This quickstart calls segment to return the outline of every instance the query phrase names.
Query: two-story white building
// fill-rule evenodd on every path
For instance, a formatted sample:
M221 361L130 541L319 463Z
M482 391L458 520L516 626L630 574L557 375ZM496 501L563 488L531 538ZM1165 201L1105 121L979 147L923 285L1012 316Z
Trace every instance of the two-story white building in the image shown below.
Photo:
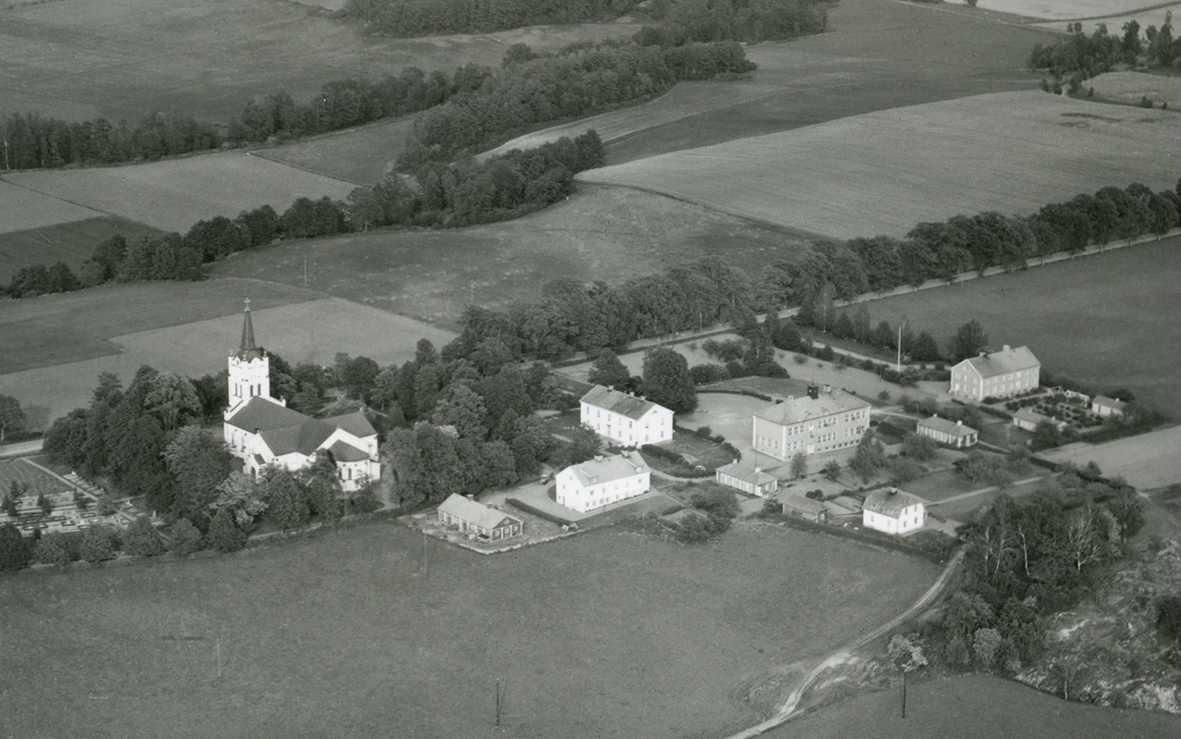
M822 453L857 446L868 429L870 422L870 404L848 392L826 386L823 390L814 386L809 388L806 396L785 400L755 413L752 420L752 446L756 451L781 460L786 460L800 453L807 455Z
M570 509L585 513L647 492L650 487L650 469L638 452L625 452L619 455L598 455L593 459L565 468L556 475L556 502Z
M590 427L599 435L624 446L640 446L644 444L654 444L671 440L673 436L673 411L643 398L597 385L580 398L580 419L582 424Z
M1006 397L1039 387L1040 379L1040 363L1027 347L1012 348L1005 344L1003 350L965 359L951 368L949 395L981 401L989 397Z
M231 453L241 461L243 471L256 475L266 464L277 464L293 472L308 465L321 450L329 451L336 465L338 476L345 491L354 491L368 480L379 481L381 473L377 434L370 422L360 412L324 419L316 419L286 406L284 400L270 397L269 358L256 346L249 306L247 301L240 349L229 357L229 406L224 413L223 437Z
M922 528L925 523L925 507L924 500L896 488L886 488L874 491L866 496L863 507L863 526L891 534L905 534Z

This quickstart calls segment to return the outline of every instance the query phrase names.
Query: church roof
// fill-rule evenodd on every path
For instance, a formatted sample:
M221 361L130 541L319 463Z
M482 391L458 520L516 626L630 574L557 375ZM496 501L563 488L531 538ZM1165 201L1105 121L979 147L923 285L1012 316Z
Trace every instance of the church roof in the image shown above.
M368 454L364 451L342 440L337 440L328 448L336 462L357 462L365 460L369 458Z
M324 421L334 427L347 432L359 438L376 435L376 431L368 419L359 411L343 415L324 419Z
M324 420L316 419L260 396L252 398L225 422L252 433L258 433L276 457L297 452L306 456L314 454L336 429L340 428L360 437L377 433L362 415L363 424L349 414L332 419ZM340 461L358 461L369 456L366 452L344 442L338 442L332 446L333 455ZM355 452L337 452L336 447L343 443ZM367 428L369 433L356 433ZM358 454L362 455L354 459L347 459Z
M238 359L246 361L262 358L262 354L255 342L251 313L249 306L249 299L247 299L244 314L244 319L241 342L239 350L235 355Z
M301 425L307 420L311 420L309 416L261 396L255 396L246 402L238 411L228 418L227 422L237 427L251 432L264 431Z

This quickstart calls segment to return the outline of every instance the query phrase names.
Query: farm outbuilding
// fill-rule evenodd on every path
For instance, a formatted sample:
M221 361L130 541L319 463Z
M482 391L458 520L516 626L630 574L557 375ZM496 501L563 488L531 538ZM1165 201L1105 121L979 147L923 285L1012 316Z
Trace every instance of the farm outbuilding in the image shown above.
M439 506L438 513L439 522L444 525L455 526L462 532L473 532L478 536L489 540L496 541L520 535L523 530L523 522L518 518L459 494L453 494Z
M1013 416L1012 422L1014 426L1029 431L1034 431L1041 422L1046 421L1053 423L1059 431L1060 431L1068 425L1066 422L1057 420L1028 408L1020 408Z
M1128 404L1120 400L1099 395L1093 398L1091 402L1091 411L1096 414L1102 417L1113 416L1120 416L1124 415Z
M957 448L966 448L976 444L978 440L978 431L972 427L964 425L962 421L951 421L934 415L929 418L917 422L916 431L919 435L926 436L935 440L936 442Z
M758 497L765 497L777 491L779 480L752 463L746 463L736 460L732 463L718 468L715 472L715 479L718 483Z
M892 487L878 490L871 493L866 497L863 508L863 526L891 534L905 534L922 528L925 523L925 505L923 500L898 488Z
M799 495L786 495L781 498L782 510L784 514L794 515L816 523L828 523L829 508L824 502Z

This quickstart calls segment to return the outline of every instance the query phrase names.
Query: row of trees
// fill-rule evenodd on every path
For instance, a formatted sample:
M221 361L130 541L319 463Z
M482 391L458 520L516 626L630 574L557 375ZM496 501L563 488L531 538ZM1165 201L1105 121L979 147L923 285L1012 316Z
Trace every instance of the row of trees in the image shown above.
M1081 22L1069 24L1069 36L1050 45L1035 44L1027 63L1032 70L1047 70L1057 78L1073 73L1079 74L1074 83L1110 70L1121 64L1132 66L1140 64L1151 64L1167 69L1174 67L1181 56L1181 39L1174 38L1170 11L1160 29L1148 25L1142 38L1141 27L1134 19L1122 25L1122 35L1109 34L1106 24L1099 23L1091 35L1084 34Z
M532 25L566 24L610 20L627 13L637 4L637 0L347 0L342 15L362 21L369 32L398 37L408 37L463 33L486 33Z
M754 42L778 40L824 31L827 23L826 4L815 0L656 0L645 7L659 25L643 27L634 38L642 44L680 45L692 42L707 42L728 40Z
M741 73L755 68L736 42L695 45L671 49L607 42L574 45L555 54L536 56L525 46L514 47L498 74L483 67L478 85L419 115L398 159L398 168L412 172L426 162L449 161L464 150L481 152L514 134L554 120L580 118L591 113L660 94L682 79L704 79L722 73Z

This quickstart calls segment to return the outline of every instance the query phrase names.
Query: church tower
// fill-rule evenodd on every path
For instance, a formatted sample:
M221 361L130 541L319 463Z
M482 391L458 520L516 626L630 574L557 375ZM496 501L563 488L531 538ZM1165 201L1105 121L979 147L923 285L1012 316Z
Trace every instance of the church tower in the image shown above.
M238 351L230 355L228 362L229 406L231 412L257 395L270 400L269 360L257 346L255 342L249 299L246 299L241 343Z

